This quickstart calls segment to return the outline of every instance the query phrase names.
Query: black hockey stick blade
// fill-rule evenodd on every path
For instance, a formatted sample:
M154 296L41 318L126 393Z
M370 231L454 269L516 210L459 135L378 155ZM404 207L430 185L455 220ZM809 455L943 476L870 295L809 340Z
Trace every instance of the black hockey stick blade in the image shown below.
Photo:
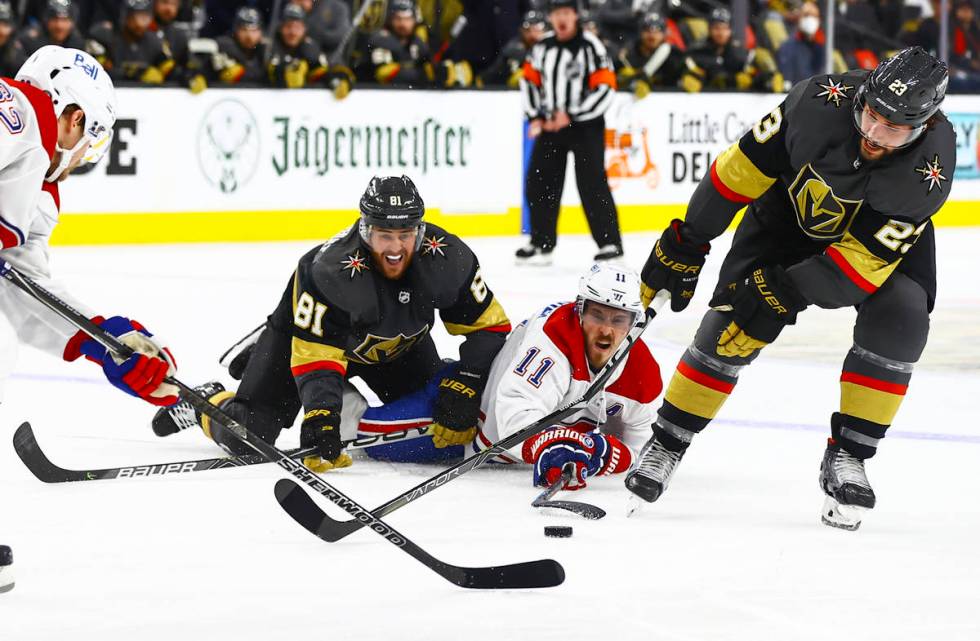
M589 520L597 520L602 518L607 514L604 510L596 506L582 502L559 500L550 500L571 478L572 470L566 469L559 478L532 501L532 506L536 508L565 510Z
M553 587L563 583L565 576L564 569L557 561L547 559L508 565L483 567L461 567L438 561L429 566L447 580L461 587L475 589L527 589ZM275 486L275 495L278 502L293 519L313 534L319 536L318 529L323 512L308 494L296 483L290 479L280 479Z

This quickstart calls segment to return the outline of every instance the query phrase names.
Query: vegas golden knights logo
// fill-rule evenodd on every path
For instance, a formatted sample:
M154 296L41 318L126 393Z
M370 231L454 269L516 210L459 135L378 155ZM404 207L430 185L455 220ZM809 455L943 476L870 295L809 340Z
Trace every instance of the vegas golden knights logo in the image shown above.
M399 357L414 346L430 329L427 323L421 330L410 336L399 333L396 337L386 337L378 336L369 333L361 343L352 352L352 359L363 364L374 365L392 361Z
M849 200L838 198L826 182L808 163L802 169L788 191L797 214L797 220L803 232L812 238L820 240L834 240L840 237L848 228L855 215L862 205L863 200Z

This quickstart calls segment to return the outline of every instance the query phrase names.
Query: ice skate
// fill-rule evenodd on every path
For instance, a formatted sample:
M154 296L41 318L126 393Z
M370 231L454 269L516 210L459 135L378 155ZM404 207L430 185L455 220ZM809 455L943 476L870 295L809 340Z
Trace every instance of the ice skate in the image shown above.
M666 449L654 435L646 443L641 451L637 466L627 474L625 481L626 486L633 495L647 502L654 502L661 496L666 489L677 466L683 456L683 452L676 452ZM628 508L628 515L634 513L641 504L632 499Z
M875 506L876 498L865 473L864 461L856 458L840 447L837 443L830 441L825 452L820 469L820 484L826 495L821 518L822 522L827 525L851 531L858 529L864 514Z
M546 266L550 266L553 260L552 255L554 249L545 249L531 244L529 244L515 251L515 258L518 265Z
M159 409L154 416L151 423L154 433L158 436L164 437L192 427L200 428L200 417L189 402L183 400L170 407ZM205 398L209 399L225 390L222 384L216 381L210 381L194 388L196 392Z

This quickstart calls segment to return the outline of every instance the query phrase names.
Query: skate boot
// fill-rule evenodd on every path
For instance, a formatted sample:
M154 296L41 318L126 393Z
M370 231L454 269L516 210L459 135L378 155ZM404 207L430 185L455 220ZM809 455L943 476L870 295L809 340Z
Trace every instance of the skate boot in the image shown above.
M597 262L605 261L623 257L624 253L622 246L613 244L600 247L597 254L594 257L594 261Z
M864 461L853 456L829 438L828 445L823 458L820 470L820 484L826 495L821 518L824 524L851 531L858 529L864 514L875 506L876 498L865 473Z
M170 435L191 427L201 428L200 415L194 409L189 402L182 400L169 407L159 409L154 416L151 423L154 433L158 436L162 437ZM197 393L210 400L225 391L223 385L216 381L212 381L193 388Z
M552 264L552 256L553 248L545 249L529 243L528 245L517 250L515 256L517 264L522 265L549 266Z
M0 593L4 593L12 590L15 584L13 573L13 558L11 548L5 545L0 545Z
M675 470L683 456L684 452L677 452L666 449L654 435L649 439L640 452L638 463L635 468L628 473L625 480L625 485L630 492L647 502L654 502L661 496L666 489Z

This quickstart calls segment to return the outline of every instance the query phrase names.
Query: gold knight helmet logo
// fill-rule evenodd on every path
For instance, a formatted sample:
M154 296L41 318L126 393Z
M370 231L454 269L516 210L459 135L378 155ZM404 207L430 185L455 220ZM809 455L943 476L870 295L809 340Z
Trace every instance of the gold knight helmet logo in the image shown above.
M789 194L797 214L797 220L803 232L812 238L819 240L834 240L842 236L847 229L864 200L848 200L837 197L830 186L808 163L801 170L789 189Z
M369 333L360 344L352 351L351 358L363 364L372 365L389 362L399 357L414 346L430 330L427 323L423 328L414 334L407 336L401 333L394 337L386 337L374 335Z

